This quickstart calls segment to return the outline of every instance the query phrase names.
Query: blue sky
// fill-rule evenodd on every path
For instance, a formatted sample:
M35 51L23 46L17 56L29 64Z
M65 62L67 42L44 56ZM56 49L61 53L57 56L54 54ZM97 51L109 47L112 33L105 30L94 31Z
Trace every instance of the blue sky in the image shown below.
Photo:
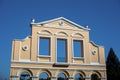
M120 0L0 0L0 45L0 77L1 75L4 77L9 77L10 66L10 62L12 46L12 40L15 39L22 39L29 35L30 35L31 31L30 26L31 19L33 18L37 21L35 22L39 22L56 18L61 17L61 16L66 18L80 25L84 26L88 25L91 30L90 31L90 40L95 42L95 43L99 45L103 45L105 48L105 53L106 57L111 46L113 48L118 57L120 57L120 47L119 49L120 41Z

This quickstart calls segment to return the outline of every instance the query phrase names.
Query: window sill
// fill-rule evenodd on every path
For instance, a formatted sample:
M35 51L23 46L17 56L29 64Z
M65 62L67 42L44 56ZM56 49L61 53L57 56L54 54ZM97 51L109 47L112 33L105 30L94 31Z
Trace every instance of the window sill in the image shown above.
M48 58L52 57L51 56L39 55L38 56L39 57Z
M80 60L83 60L85 58L81 57L74 57L72 58L78 60L76 59Z
M57 62L58 63L54 63L53 66L56 67L67 67L71 64L67 63Z

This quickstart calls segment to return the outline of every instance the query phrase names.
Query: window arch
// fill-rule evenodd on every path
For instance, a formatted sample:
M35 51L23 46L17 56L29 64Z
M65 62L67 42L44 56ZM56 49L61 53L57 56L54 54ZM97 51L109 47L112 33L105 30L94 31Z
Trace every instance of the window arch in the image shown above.
M39 76L39 80L50 80L48 74L46 72L42 72Z
M91 75L91 80L101 80L98 75L94 73L94 74Z
M75 80L84 80L82 75L79 73L75 75Z
M47 30L41 30L37 32L39 33L37 34L42 35L47 35L51 36L52 34L52 32Z
M57 36L66 37L68 37L68 34L67 33L63 31L60 31L54 34Z
M83 39L85 37L80 33L79 32L71 34L72 37L77 38Z
M63 70L59 70L61 71L58 71L56 76L57 78L57 80L68 80L69 76L70 76L68 72Z
M63 73L59 73L58 76L57 80L67 80L66 77L67 76Z
M20 75L20 80L31 80L30 75L28 72L22 72Z
M101 76L100 72L97 71L93 71L91 75L91 80L101 80Z

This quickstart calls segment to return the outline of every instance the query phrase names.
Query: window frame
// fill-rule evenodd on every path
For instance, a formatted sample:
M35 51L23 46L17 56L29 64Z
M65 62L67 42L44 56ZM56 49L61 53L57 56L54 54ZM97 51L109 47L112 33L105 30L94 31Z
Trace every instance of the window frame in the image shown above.
M84 57L84 43L83 39L76 38L72 38L72 58L75 59L83 59ZM74 54L74 41L82 42L81 43L81 53L80 51L81 55L80 57L75 57Z
M47 36L43 35L44 36L39 36L38 39L38 57L51 57L52 51L52 37L51 36ZM40 38L49 38L50 42L49 40L49 55L40 55L40 49L39 51L40 45Z
M68 63L69 60L67 59L69 58L68 51L69 51L68 46L68 39L65 37L56 37L56 63L61 63L65 64ZM66 57L66 61L64 62L58 62L57 59L57 40L66 40L66 55L65 53Z

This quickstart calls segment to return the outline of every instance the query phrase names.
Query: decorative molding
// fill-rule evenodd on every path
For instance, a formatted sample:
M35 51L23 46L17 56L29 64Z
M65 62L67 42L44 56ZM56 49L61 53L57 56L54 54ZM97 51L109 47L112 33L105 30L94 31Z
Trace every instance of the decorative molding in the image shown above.
M70 37L77 38L83 39L84 37L81 33L77 32L70 35L72 36ZM76 36L77 35L79 36Z
M84 57L73 57L73 59L78 60L84 60Z
M84 59L85 56L84 52L85 52L84 49L85 51L84 46L85 48L84 44L84 40L80 38L72 38L72 52L73 64L75 59L79 59L84 60L83 62L85 62L85 58ZM83 49L82 55L84 55L84 56L80 57L74 57L74 43L73 45L74 40L77 40L82 41L83 46L82 47L82 51Z
M100 64L96 62L92 62L89 64L94 65L98 65Z
M97 71L97 70L101 71L105 71L107 69L99 69L87 68L78 69L74 68L68 68L70 69L66 68L68 69L64 68L57 68L59 67L55 68L51 68L44 67L39 67L27 66L11 66L11 68L31 68L35 69L33 68L38 69L46 69L47 68L48 70L52 69L50 70L78 70L82 71L80 70L93 71Z
M63 17L58 17L60 18L57 18L50 20L45 21L37 23L33 22L35 23L31 23L31 25L33 25L37 26L41 25L52 22L58 20L63 20L67 22L72 24L73 25L74 25L79 28L84 30L88 30L86 31L90 30L87 26L86 28L71 21Z
M58 31L60 32L56 32L55 35L57 36L64 37L68 37L68 34L67 33L63 31Z
M59 25L62 26L64 25L64 21L60 20Z
M25 51L27 51L29 49L28 46L29 45L25 45L21 48Z
M50 61L52 60L52 55L51 57L52 53L52 36L49 36L41 35L39 36L38 37L38 48L37 46L38 50L38 54L37 52L38 55L36 56L41 57L46 57L47 59L47 57L51 58ZM40 37L43 37L50 38L50 54L48 56L40 55L39 54L39 41Z
M51 36L52 34L52 32L48 30L41 30L37 32L38 34L42 35L46 35Z
M50 58L52 57L50 56L42 55L38 55L38 57Z
M19 62L30 62L30 60L28 59L20 59Z
M14 60L10 62L15 63L20 63L33 64L49 64L47 65L52 64L54 64L54 62L43 62L31 61L27 62L29 61L22 62L24 61L18 61ZM89 64L85 64L73 63L68 63L69 65L74 66L107 66L104 64L93 64L95 65ZM56 61L56 63L57 63L57 62Z
M94 55L98 52L96 50L92 50L92 54Z

